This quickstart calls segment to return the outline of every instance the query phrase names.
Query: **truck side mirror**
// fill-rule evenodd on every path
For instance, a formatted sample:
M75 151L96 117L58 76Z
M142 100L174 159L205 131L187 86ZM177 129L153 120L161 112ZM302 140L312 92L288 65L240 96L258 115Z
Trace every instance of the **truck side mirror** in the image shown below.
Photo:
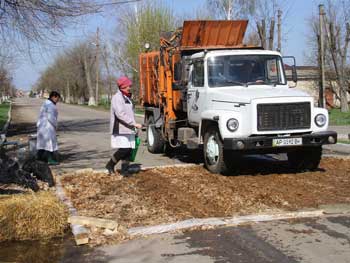
M283 60L284 67L288 66L288 67L291 72L291 76L287 77L287 79L291 80L296 84L293 86L289 86L292 88L296 87L297 85L297 74L296 65L296 61L294 56L285 56L284 55ZM290 63L286 63L286 59L288 62Z

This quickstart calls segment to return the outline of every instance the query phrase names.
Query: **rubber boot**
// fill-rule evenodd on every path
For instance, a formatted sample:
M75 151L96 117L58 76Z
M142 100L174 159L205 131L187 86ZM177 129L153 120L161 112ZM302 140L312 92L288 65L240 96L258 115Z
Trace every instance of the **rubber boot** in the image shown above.
M116 164L111 158L108 163L107 163L105 167L107 170L109 175L110 175L114 174L115 170L114 172L114 168Z
M121 165L121 169L120 173L123 177L127 177L131 175L128 170L129 166L129 162L124 160L123 160Z
M55 159L54 154L53 152L49 152L48 157L48 165L59 165L59 162Z

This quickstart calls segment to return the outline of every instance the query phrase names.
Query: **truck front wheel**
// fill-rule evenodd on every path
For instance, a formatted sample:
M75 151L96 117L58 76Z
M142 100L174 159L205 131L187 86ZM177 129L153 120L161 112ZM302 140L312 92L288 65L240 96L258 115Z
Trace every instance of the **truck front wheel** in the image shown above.
M162 137L161 130L156 128L155 125L154 117L153 116L149 116L147 120L147 147L149 152L154 153L162 153L164 150L164 141Z
M227 172L227 167L225 163L224 156L224 150L223 143L220 137L219 130L215 127L210 127L206 132L204 136L204 145L203 149L204 153L204 158L205 166L210 172L215 173L220 173L222 174Z
M291 168L296 170L299 171L313 171L317 169L319 165L322 155L322 148L323 147L319 146L317 147L313 147L301 148L291 152L287 153L288 159L289 164Z

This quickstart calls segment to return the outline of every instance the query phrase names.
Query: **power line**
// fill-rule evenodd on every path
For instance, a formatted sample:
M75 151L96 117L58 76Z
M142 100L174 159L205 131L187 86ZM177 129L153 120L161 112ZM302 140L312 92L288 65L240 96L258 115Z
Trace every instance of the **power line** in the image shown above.
M95 4L94 6L102 7L106 6L115 5L124 4L136 2L140 2L143 0L122 0L124 1L119 1L107 2L99 4Z

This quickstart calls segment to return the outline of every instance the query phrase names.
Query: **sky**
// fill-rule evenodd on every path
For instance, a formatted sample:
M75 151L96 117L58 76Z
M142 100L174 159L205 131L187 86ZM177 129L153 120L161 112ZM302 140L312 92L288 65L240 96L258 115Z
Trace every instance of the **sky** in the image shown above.
M111 34L115 34L114 27L116 19L115 14L109 13L101 15L96 15L84 18L80 21L79 26L69 29L57 45L33 50L30 59L27 55L17 58L14 73L14 83L17 88L26 90L30 90L45 69L53 60L55 55L79 39L83 39L87 36L92 35L96 32L96 28L99 27L101 32L101 37L103 38ZM318 5L323 2L315 0L293 0L295 1L288 1L292 3L283 23L282 28L282 55L295 56L298 65L305 65L304 57L307 53L308 48L307 43L307 37L310 31L308 20L313 14L318 15ZM164 0L179 14L184 13L195 12L196 9L205 3L205 0Z

